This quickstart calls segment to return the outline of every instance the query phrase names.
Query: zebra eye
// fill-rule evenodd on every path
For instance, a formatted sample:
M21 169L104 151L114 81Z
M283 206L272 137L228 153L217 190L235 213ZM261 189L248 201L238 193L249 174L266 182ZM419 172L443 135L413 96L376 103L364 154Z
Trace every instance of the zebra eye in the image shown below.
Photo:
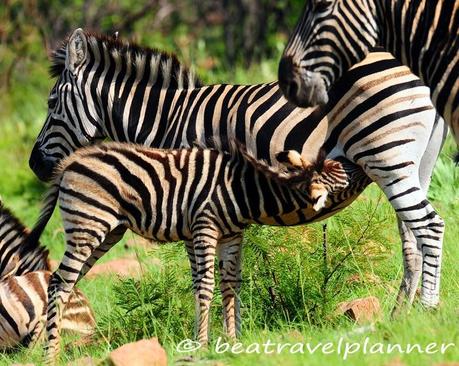
M50 109L54 109L56 105L57 101L57 97L53 97L48 99L48 108Z

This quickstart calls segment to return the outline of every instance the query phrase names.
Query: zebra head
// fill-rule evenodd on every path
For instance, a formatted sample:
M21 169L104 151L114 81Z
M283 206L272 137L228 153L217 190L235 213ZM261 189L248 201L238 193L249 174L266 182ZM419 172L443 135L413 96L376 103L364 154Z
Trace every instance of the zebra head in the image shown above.
M372 0L307 0L302 14L288 42L280 62L278 72L279 84L286 98L300 107L308 107L327 103L328 99L327 92L330 86L348 69L354 64L363 59L371 47L376 44L375 12L372 5Z
M54 52L51 73L57 80L48 97L48 113L45 122L33 148L29 162L30 167L40 180L47 181L51 179L54 169L60 160L69 155L78 148L92 143L103 137L102 118L99 98L88 89L84 87L83 79L89 76L83 71L91 66L89 57L88 36L80 29L76 29L64 45Z

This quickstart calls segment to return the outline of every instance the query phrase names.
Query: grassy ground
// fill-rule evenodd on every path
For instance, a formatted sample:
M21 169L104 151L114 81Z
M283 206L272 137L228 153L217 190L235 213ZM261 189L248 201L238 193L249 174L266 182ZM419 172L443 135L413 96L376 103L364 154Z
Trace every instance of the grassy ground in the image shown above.
M125 249L121 242L100 261L104 261L136 253L144 264L145 276L141 279L98 278L91 280L83 280L80 286L92 303L98 322L99 340L86 347L70 347L63 352L62 363L87 355L103 359L111 349L123 343L144 337L157 336L168 353L170 362L186 363L190 361L207 365L219 362L230 365L262 364L309 365L383 365L398 358L408 365L431 365L441 361L459 361L459 256L457 214L459 207L459 174L450 161L454 145L449 141L437 166L429 195L447 224L444 248L441 307L435 312L427 312L417 306L396 320L389 319L402 272L400 244L393 211L376 186L370 186L352 206L328 221L328 257L324 261L322 249L322 224L291 228L252 227L247 231L244 253L242 304L243 322L241 342L246 352L224 352L217 339L223 334L221 323L221 297L216 293L212 315L212 343L207 350L192 352L179 352L176 347L185 339L192 338L194 309L186 256L180 243L145 249ZM44 101L39 107L21 106L16 114L0 120L0 165L2 169L0 192L3 201L28 225L32 225L38 215L40 197L46 189L28 169L27 160L45 113ZM370 295L378 296L383 309L383 317L373 326L361 327L336 314L334 309L339 302ZM423 347L432 342L457 344L441 354L382 352L381 347L397 343L405 348L407 344L418 344ZM42 240L50 249L52 257L58 259L62 256L64 244L58 216L56 212ZM41 348L22 350L14 354L0 354L0 364L34 362L40 364ZM274 67L269 64L235 75L238 80L274 78ZM362 349L345 357L335 351L341 339L343 353L346 342L359 342ZM265 342L284 344L284 349L278 352L273 345L263 352ZM324 350L332 354L323 354L320 349L326 342L334 342ZM160 266L151 265L151 258L160 258ZM320 348L310 355L306 345L310 347ZM362 348L367 337L367 353ZM351 352L359 346L350 344ZM135 238L129 232L126 239Z

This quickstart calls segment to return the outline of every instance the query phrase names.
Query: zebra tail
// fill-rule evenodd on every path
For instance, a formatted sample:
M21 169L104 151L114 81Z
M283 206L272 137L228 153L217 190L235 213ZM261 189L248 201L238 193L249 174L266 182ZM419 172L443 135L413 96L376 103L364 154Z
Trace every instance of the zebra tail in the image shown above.
M457 152L456 153L454 157L454 161L457 167L458 165L459 167L459 151Z
M43 232L53 213L58 199L61 176L51 185L43 201L43 206L41 210L39 218L33 228L30 232L28 236L27 242L27 246L36 246Z

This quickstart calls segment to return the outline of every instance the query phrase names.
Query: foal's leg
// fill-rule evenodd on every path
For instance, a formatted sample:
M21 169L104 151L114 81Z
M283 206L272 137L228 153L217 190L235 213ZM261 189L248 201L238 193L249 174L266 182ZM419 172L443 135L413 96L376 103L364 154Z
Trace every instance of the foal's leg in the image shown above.
M196 279L197 275L196 266L196 260L194 248L194 245L192 241L184 241L188 257L190 264L192 278L193 290L193 294L197 293L196 292Z
M213 297L214 285L214 267L216 248L219 236L217 231L209 226L209 223L196 223L195 227L199 227L199 229L193 231L193 243L195 255L196 267L196 289L195 293L196 315L196 337L199 342L205 346L208 342L209 318L210 305Z
M239 292L241 284L241 254L242 234L238 234L228 239L219 241L217 249L219 260L219 269L221 276L221 281L220 285L222 296L223 307L224 325L225 330L229 337L235 339L240 332L240 325L241 321L240 314L240 309Z
M106 237L107 227L96 223L94 221L80 222L79 227L73 227L66 222L64 217L64 226L66 229L66 251L59 267L52 275L48 289L47 326L47 333L48 341L45 348L46 352L46 364L54 364L60 352L60 329L62 320L63 310L75 285L81 277L82 270L85 266L85 273L92 267L88 263L94 263L95 261L92 257L96 249L100 247L101 243Z

